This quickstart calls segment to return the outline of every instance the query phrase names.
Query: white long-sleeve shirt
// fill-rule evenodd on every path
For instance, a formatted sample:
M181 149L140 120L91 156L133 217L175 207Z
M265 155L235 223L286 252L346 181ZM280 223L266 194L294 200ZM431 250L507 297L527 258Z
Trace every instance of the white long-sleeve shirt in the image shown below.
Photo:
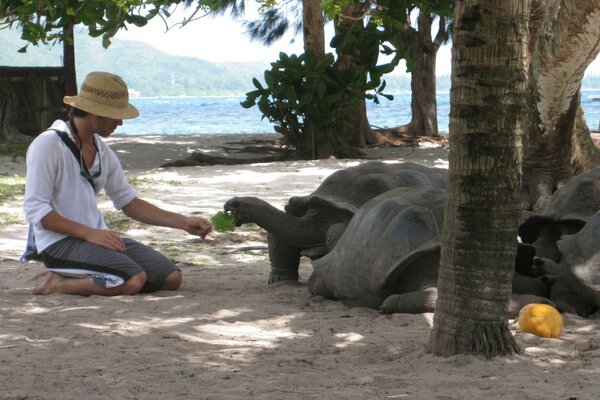
M27 221L33 225L38 252L42 252L47 247L65 237L65 235L45 230L40 222L49 212L54 211L66 218L96 229L108 229L97 204L96 196L103 188L116 209L121 209L137 197L137 190L126 181L120 162L116 155L97 134L94 138L99 151L89 172L93 174L99 169L99 158L101 158L101 175L94 180L95 191L85 177L81 176L79 162L54 130L48 130L38 135L28 148L26 157L27 169L25 194L23 208ZM65 121L57 120L50 127L65 132L73 139L73 134Z

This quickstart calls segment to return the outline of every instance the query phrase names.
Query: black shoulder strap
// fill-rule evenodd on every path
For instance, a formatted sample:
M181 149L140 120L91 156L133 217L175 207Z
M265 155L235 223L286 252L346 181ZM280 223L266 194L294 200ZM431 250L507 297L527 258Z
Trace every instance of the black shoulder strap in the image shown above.
M87 167L81 163L80 151L75 144L64 131L52 128L48 129L55 131L60 138L71 151L80 167L84 169L87 173ZM86 178L94 190L95 186L93 180L90 178Z

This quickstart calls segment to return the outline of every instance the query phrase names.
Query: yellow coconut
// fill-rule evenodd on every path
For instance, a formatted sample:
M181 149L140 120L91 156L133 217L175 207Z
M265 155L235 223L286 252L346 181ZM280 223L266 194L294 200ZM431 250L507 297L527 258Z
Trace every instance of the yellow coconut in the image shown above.
M561 335L563 327L563 320L561 315L552 305L532 303L527 305L520 310L517 320L520 331L531 333L541 337L550 338L559 338Z

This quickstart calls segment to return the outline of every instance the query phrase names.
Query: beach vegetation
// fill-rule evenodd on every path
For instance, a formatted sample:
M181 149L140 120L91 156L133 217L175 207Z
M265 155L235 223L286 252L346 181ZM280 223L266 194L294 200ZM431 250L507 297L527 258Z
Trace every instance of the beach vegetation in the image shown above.
M158 184L161 184L173 186L181 186L184 184L181 180L171 179L160 179L152 177L145 176L139 177L133 176L128 177L128 182L137 189L141 189L150 187L150 188Z
M22 200L25 192L25 178L21 176L16 175L14 176L0 176L0 205L4 205L8 203L15 203Z
M420 112L413 111L413 119L408 126L419 134L438 135L435 92L435 52L448 37L444 17L451 15L452 1L435 2L380 0L376 4L343 0L323 2L323 8L329 19L334 21L335 35L331 42L337 55L324 54L322 43L322 20L311 7L312 2L303 2L304 54L299 56L280 54L280 59L271 64L272 68L264 73L264 85L254 78L255 90L248 92L243 107L258 106L264 117L273 123L276 131L282 133L289 143L295 147L300 155L308 158L353 157L362 155L359 149L369 141L377 140L367 121L365 100L379 101L380 96L393 98L383 92L387 84L383 76L393 71L402 59L406 59L409 72L418 67L417 74L429 73L419 80L430 84L412 85L413 97L417 96L422 101L413 103ZM250 33L264 43L269 43L278 38L294 23L284 18L277 2L266 5L262 20L248 23ZM417 36L430 37L430 31L409 30L411 12L421 9L423 21L428 18L430 30L435 15L440 15L439 36L424 50L424 40L410 38ZM388 59L380 63L379 54L385 55ZM424 53L429 61L425 68Z
M0 212L0 227L6 227L11 225L24 224L26 223L26 221L22 213L21 213Z
M274 130L282 134L286 142L302 153L310 157L312 149L304 147L307 140L306 136L310 134L307 120L319 127L321 135L335 135L335 131L343 129L352 130L344 111L347 102L358 103L366 90L374 90L373 94L367 94L368 98L378 102L380 96L393 100L391 95L383 93L386 84L380 78L381 74L373 70L372 81L364 82L361 72L352 69L343 71L336 68L334 56L329 53L316 60L309 52L298 56L280 53L280 58L271 64L271 69L264 72L264 84L253 78L255 90L248 92L242 106L246 108L257 106L265 118L274 124ZM316 137L316 141L323 142L324 138ZM345 154L352 151L348 149Z
M25 157L28 146L28 143L11 141L4 141L0 140L0 156L9 157L15 160L20 157Z
M118 210L104 210L102 213L105 221L109 229L116 232L126 232L134 227L138 227L144 225L126 216L122 211Z
M181 256L187 255L190 251L190 247L181 242L169 241L151 241L148 245L170 258L178 258Z

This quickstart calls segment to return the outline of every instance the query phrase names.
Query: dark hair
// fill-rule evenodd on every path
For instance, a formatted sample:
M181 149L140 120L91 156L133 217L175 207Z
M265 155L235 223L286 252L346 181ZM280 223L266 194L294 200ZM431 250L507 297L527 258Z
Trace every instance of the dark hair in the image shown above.
M70 118L79 117L84 117L89 114L87 112L75 107L71 107L68 113L68 114Z

